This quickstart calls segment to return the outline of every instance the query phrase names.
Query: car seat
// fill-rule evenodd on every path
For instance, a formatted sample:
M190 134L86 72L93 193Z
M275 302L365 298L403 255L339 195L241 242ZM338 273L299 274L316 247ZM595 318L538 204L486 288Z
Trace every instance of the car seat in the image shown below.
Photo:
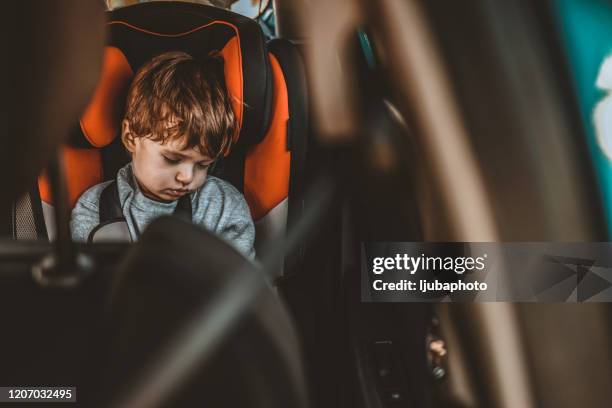
M93 97L71 134L63 153L71 207L86 189L100 182L114 178L117 170L129 160L118 138L127 90L134 72L154 55L171 50L185 51L197 57L218 50L224 59L226 82L240 126L232 151L215 168L212 174L230 182L244 194L256 225L256 250L260 251L266 243L283 235L287 226L297 219L302 210L303 168L306 150L307 127L305 74L300 57L293 44L285 40L273 40L267 45L260 29L255 21L232 12L208 6L178 2L154 2L125 7L107 13L108 34L101 77ZM15 204L11 216L12 236L18 239L54 239L52 201L48 180L44 174L39 178L38 187Z

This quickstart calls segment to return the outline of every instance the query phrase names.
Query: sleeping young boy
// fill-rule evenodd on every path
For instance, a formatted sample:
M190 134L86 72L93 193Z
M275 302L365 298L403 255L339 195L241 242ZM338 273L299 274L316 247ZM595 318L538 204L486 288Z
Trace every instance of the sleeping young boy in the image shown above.
M147 225L158 216L173 214L181 197L190 196L192 222L216 233L249 258L253 258L255 230L249 209L242 195L231 184L207 174L211 164L227 152L238 124L224 83L223 62L217 57L208 57L203 60L197 60L183 52L169 52L155 57L137 72L128 93L125 118L122 123L122 142L133 160L118 172L116 180L120 205L132 241L136 241ZM111 181L91 187L79 199L72 213L71 226L74 241L86 242L91 233L100 222L99 203L102 192Z

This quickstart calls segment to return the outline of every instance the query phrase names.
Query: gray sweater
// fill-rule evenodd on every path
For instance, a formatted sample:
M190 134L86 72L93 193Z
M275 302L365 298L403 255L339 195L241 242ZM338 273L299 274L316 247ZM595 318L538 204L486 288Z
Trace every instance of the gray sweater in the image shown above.
M216 234L225 240L246 256L252 259L255 255L254 244L255 230L248 206L242 194L227 182L212 176L208 176L203 186L191 194L192 214L192 221ZM172 214L179 200L167 203L150 199L142 193L134 177L131 162L117 172L117 184L121 206L132 241L136 241L150 222L159 216ZM81 196L72 212L71 221L72 236L75 241L86 242L92 230L100 223L99 216L99 201L101 193L110 182L105 182L92 187Z

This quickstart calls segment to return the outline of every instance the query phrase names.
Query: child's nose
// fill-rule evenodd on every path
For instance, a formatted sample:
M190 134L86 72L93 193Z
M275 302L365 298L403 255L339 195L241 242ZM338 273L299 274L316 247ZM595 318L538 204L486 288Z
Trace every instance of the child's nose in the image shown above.
M188 167L182 168L177 172L176 176L176 180L181 183L186 185L190 183L192 181L193 177L193 172L190 166L186 166Z

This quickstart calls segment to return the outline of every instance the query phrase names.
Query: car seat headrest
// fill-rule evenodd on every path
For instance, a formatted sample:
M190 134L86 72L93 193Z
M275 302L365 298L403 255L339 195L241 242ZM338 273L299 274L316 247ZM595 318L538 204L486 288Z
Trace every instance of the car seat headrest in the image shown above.
M109 40L105 49L102 73L93 98L81 118L71 137L71 145L77 147L103 147L111 143L119 134L126 96L133 75L140 67L154 56L167 51L184 51L197 58L218 51L224 61L225 81L240 128L234 138L235 146L248 146L258 143L264 135L269 123L272 97L270 72L262 33L255 22L237 14L212 7L178 2L161 2L131 6L108 13Z

